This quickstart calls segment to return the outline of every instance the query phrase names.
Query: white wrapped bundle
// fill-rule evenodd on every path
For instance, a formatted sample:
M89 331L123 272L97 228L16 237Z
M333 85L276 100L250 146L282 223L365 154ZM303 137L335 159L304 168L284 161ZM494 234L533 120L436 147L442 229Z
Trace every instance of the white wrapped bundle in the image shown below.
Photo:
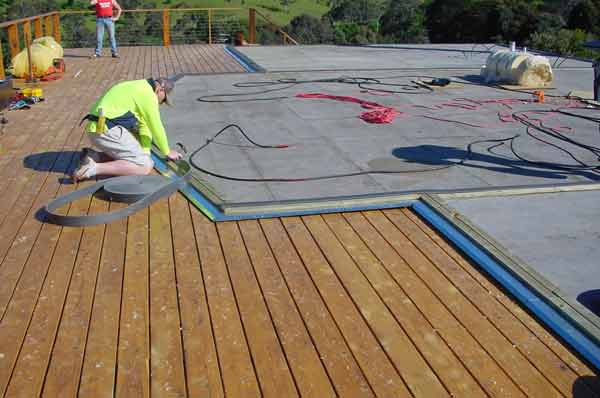
M538 56L522 52L514 52L506 50L503 50L492 53L487 59L486 66L482 68L481 75L485 80L486 83L501 83L512 84L527 87L544 87L549 85L553 79L553 73L549 61L546 57Z

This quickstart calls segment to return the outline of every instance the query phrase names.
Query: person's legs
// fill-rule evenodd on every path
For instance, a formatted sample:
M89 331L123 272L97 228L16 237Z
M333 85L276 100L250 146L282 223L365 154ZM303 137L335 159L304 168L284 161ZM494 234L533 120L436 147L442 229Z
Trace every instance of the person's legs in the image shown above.
M89 138L93 145L102 151L100 152L89 149L83 149L79 167L73 172L73 179L78 180L92 178L97 175L119 176L130 175L144 175L149 174L154 166L150 154L144 152L136 138L127 130L122 127L118 126L110 129L103 134L90 133Z
M97 18L96 21L96 29L97 43L95 51L95 56L100 56L103 44L104 34L104 22L103 18Z
M145 175L149 174L152 170L152 166L148 165L139 165L134 163L127 160L114 160L109 162L99 163L96 164L96 175L118 176L135 175Z
M117 48L117 44L115 34L115 24L113 20L111 19L107 19L106 22L107 27L109 35L109 40L111 48L111 51L113 56L118 55Z

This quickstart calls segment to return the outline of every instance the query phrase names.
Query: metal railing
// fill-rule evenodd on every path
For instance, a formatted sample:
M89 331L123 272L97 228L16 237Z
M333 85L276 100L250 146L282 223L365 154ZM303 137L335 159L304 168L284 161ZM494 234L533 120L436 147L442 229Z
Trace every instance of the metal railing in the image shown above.
M124 10L117 28L119 45L160 45L204 43L209 44L235 42L237 37L247 37L247 43L253 44L257 43L257 28L266 33L281 37L281 44L299 44L294 39L266 16L255 9L231 8L172 8L170 9L142 9ZM7 50L11 60L30 43L33 37L52 36L65 47L94 47L96 42L95 31L95 11L85 10L63 10L0 23L0 79L5 79L4 54ZM242 22L242 18L247 14L247 25ZM257 15L260 19L257 25Z
M32 37L39 38L45 35L54 37L58 43L61 41L60 23L60 17L58 11L34 16L0 23L0 29L6 33L6 43L0 39L0 79L5 79L4 52L8 50L11 59L15 56L25 47L31 43Z
M175 8L173 9L153 9L123 10L121 18L116 26L119 44L128 46L143 45L162 45L200 43L212 44L229 42L233 41L235 34L244 30L240 21L240 14L245 11L240 8ZM62 39L65 47L90 47L95 45L95 15L93 11L62 11L61 15Z

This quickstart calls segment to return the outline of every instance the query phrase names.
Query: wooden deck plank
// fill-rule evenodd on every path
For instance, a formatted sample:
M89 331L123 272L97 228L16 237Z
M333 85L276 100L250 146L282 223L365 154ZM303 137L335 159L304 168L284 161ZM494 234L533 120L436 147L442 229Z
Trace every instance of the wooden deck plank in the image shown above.
M445 252L428 237L415 223L411 222L404 211L394 211L395 219L398 223L402 222L402 228L408 238L421 248L425 255L443 271L470 300L511 342L549 381L565 395L569 395L572 391L572 387L578 376L570 368L548 349L516 319L498 302L492 299L482 299L489 297L490 291L484 288L472 278Z
M119 220L107 225L94 300L80 382L79 397L100 398L114 396L118 336L125 253L125 244L127 233L127 220ZM147 216L147 210L140 211L139 217ZM114 209L119 208L123 205L115 205Z
M361 213L347 213L343 215L356 230L360 230L362 238L371 250L385 266L398 284L403 288L414 303L466 366L489 396L501 396L524 397L524 394L493 359L477 342L469 332L454 316L446 307L445 303L423 281L418 273L403 258L403 251L399 251L395 243L397 231L394 225L379 212L365 212ZM415 250L410 247L405 250Z
M42 396L47 398L56 397L72 397L77 395L88 329L99 266L101 250L104 239L105 225L100 225L86 228L83 232L82 241L77 256L77 260L56 339L45 380ZM100 199L93 199L90 210L90 214L102 213L108 210L108 203Z
M35 232L36 239L31 243L30 252L25 253L24 259L15 261L19 265L19 277L15 282L14 289L8 289L9 295L2 313L0 333L0 352L4 356L0 364L0 391L5 392L30 322L56 248L61 228L46 224L42 225L32 217L27 219L26 224L33 225L36 229L40 229L39 235ZM59 187L58 181L48 180L48 184L43 187L42 197L52 196L60 189L63 194L73 189L72 185ZM61 166L66 167L72 160L71 154L59 157L66 164Z
M280 340L274 329L272 318L265 304L262 291L257 281L236 222L217 223L217 229L222 245L229 275L234 291L235 296L260 386L262 394L267 397L275 397L279 396L294 397L299 396L281 346Z
M396 243L405 250L412 249L414 252L412 261L407 261L415 266L421 276L432 289L436 291L461 322L512 378L526 394L533 396L557 397L561 395L552 385L499 331L473 305L456 286L452 285L448 288L449 281L441 270L437 269L424 254L419 251L414 251L415 245L402 233L402 236L397 236ZM388 212L383 212L396 226L401 225L401 215L397 212Z
M12 377L8 395L21 396L29 396L38 395L42 388L42 383L45 377L46 369L57 331L61 313L67 295L77 250L73 245L78 245L83 231L79 229L67 229L60 237L57 249L52 261L48 275L49 280L45 282L41 295L44 300L39 302L34 314L32 325L29 329L20 355L23 359L17 364ZM90 197L74 203L75 213L82 213L78 207L81 203L89 205ZM55 317L51 316L54 311ZM66 269L61 271L61 267Z
M268 219L259 221L273 254L281 270L282 275L310 336L328 373L337 394L344 397L359 396L364 397L373 396L373 392L344 338L312 280L280 220L276 219Z
M324 397L335 396L335 391L309 335L279 269L258 222L254 221L242 221L239 225L251 261L277 332L293 375L301 396L306 397Z
M366 322L415 397L440 397L449 396L448 392L421 354L417 349L361 272L357 268L352 259L344 249L328 227L321 216L304 216L302 219L331 266L333 270L342 283Z
M38 300L6 393L6 397L28 397L39 396L42 390L47 368L67 295L81 240L83 230L78 228L65 228L61 233ZM87 214L91 201L89 196L73 202L68 214L78 215Z
M150 318L148 298L149 294L149 273L148 269L149 245L147 212L142 212L129 217L125 250L125 266L124 270L119 328L116 378L116 396L131 397L150 397Z
M600 382L596 373L490 281L410 210L389 210L213 224L179 194L158 203L125 221L79 230L44 225L33 217L35 210L55 196L76 187L59 183L60 176L74 166L75 152L87 139L77 122L100 93L120 80L171 75L182 72L221 73L244 71L237 61L224 52L223 46L121 47L121 59L87 59L88 49L68 50L69 71L60 82L43 85L48 100L27 111L12 113L9 129L30 124L53 134L34 134L25 128L0 137L0 280L0 389L9 397L54 396L108 397L137 396L225 397L280 396L348 397L447 396L598 396ZM109 203L93 198L90 213L107 209ZM28 159L27 166L12 170L11 166L38 152L55 152ZM77 202L70 211L83 213L90 199ZM52 108L54 118L43 117Z
M33 315L40 291L43 287L49 267L55 263L51 263L60 236L61 228L40 223L32 217L26 219L24 226L31 226L32 234L37 237L31 244L31 253L17 252L24 255L21 259L15 259L15 264L7 263L6 266L17 265L19 275L12 290L12 285L3 292L8 292L10 301L3 306L2 323L2 328L0 328L0 352L3 352L5 360L0 362L0 390L5 391L16 363L17 357ZM53 197L57 192L66 193L73 189L73 185L59 185L58 181L47 179L40 196L36 199L36 203L42 198ZM53 168L59 170L68 169L74 157L69 151L58 156ZM35 207L29 214L34 215Z
M282 219L285 228L325 302L349 344L355 356L372 387L378 395L400 397L412 395L407 388L403 380L363 318L350 297L323 256L320 249L301 219L294 217Z
M561 361L580 376L584 376L586 381L595 390L596 394L600 394L600 381L596 378L594 383L594 373L585 363L581 361L557 339L553 336L536 320L528 313L481 273L480 273L476 267L469 262L453 247L449 244L417 215L409 210L403 213L414 222L431 239L467 272L481 284L486 289L491 293L491 295L509 311L521 325L518 326L527 329L520 332L525 334L532 333L539 341L530 336L528 339L528 345L523 344L523 346L528 348L529 344L537 346L541 343L544 347L537 347L540 351L545 351L545 347L553 352ZM548 363L551 364L556 363L555 359L550 359ZM545 353L549 358L551 358L551 353ZM557 365L561 368L561 363Z
M205 66L205 71L212 73L216 73L220 71L220 70L216 64L215 60L208 56L206 51L205 46L193 45L192 48L196 55L197 59L199 63Z
M198 56L195 51L193 45L187 44L185 47L185 52L190 62L194 67L193 73L203 73L210 72L209 68L207 68L206 63L201 60Z
M205 283L211 317L223 383L226 396L250 398L261 396L260 389L243 328L233 290L227 271L224 258L216 228L204 215L194 212L193 216L195 233L201 262L205 277Z
M223 388L212 327L203 275L195 239L189 203L183 196L178 194L170 198L171 221L173 230L173 241L182 330L188 392L190 397L224 397ZM195 207L192 211L198 213Z
M406 332L412 342L416 346L432 367L453 396L466 396L473 397L486 395L482 389L458 358L451 350L439 335L434 327L429 323L411 300L395 282L380 262L361 239L360 235L361 229L355 231L340 214L323 215L328 225L366 277Z
M181 338L181 324L178 303L172 240L168 203L168 199L163 199L151 205L150 210L150 223L149 227L150 239L150 317L151 357L150 368L152 376L151 383L151 395L163 397L187 397L182 343Z
M47 397L65 394L74 396L79 388L79 378L81 371L93 299L98 273L100 255L102 244L98 247L98 241L102 242L104 238L104 225L89 228L84 231L82 243L79 251L74 273L63 313L63 317L52 355L63 360L51 361L46 378L44 393ZM108 203L94 198L92 213L108 211ZM117 72L127 65L120 64ZM121 54L128 55L127 48Z

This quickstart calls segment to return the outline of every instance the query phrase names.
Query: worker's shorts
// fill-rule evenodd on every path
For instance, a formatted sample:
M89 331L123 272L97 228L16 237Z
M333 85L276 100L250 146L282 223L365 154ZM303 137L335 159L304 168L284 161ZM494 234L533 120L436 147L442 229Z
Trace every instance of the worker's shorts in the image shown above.
M119 126L115 126L102 134L92 133L88 133L88 136L93 145L106 154L116 160L126 160L138 165L148 167L153 167L153 162L149 153L144 152L138 140L126 128Z

